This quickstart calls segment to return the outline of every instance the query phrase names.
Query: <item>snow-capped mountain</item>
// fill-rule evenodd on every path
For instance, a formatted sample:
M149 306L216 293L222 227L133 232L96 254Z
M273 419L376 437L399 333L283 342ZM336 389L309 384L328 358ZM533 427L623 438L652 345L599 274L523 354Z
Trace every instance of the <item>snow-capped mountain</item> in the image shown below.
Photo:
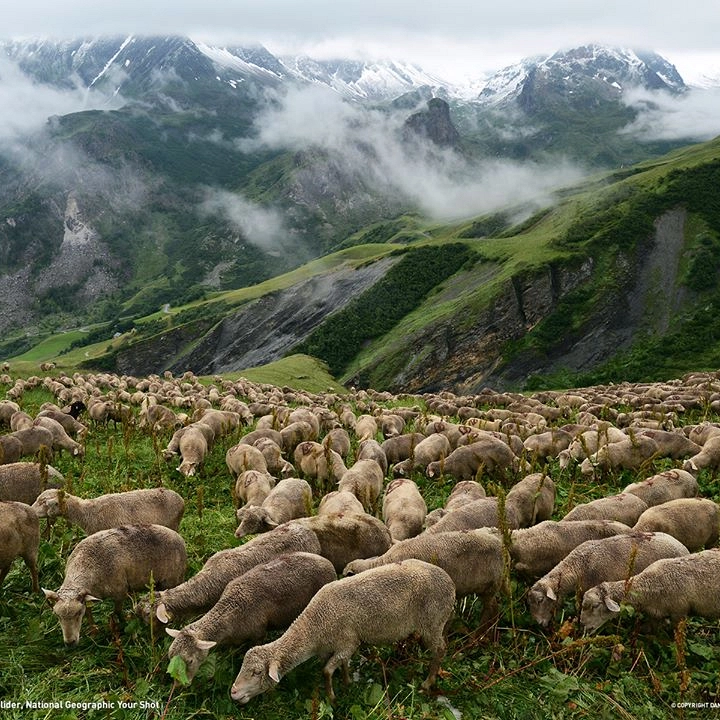
M666 90L673 93L682 92L685 88L685 83L675 67L662 57L654 53L594 45L588 45L558 52L549 56L528 58L517 64L505 68L490 78L478 97L481 102L498 106L509 100L517 99L527 106L533 89L541 87L558 95L570 96L584 92L591 86L594 93L599 94L607 99L618 98L626 89L640 87L650 90Z

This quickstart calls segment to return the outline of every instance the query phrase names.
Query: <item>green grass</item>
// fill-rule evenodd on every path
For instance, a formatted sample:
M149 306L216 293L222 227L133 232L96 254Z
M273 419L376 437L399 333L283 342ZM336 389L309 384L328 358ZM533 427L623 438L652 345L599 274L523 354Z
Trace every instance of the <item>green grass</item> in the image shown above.
M274 690L241 707L231 701L228 689L240 666L245 648L217 648L190 687L174 690L167 670L169 638L163 633L155 635L132 615L130 601L126 604L125 621L120 627L111 626L109 602L95 603L96 631L84 623L79 647L65 648L57 621L41 594L31 594L28 573L18 560L0 591L0 697L3 701L65 704L61 709L2 709L2 718L122 719L167 718L233 718L237 720L338 719L361 720L451 720L451 707L461 712L464 720L572 718L662 719L675 715L670 703L720 700L720 632L717 621L691 619L681 644L685 656L678 656L678 642L666 626L649 633L633 618L625 616L596 636L585 638L576 624L574 599L565 601L553 631L544 632L531 620L524 601L528 585L512 575L510 596L503 597L496 640L477 632L481 604L471 596L460 602L449 630L449 645L436 690L426 694L418 689L427 668L427 656L412 639L391 648L362 647L351 662L358 680L346 688L336 677L337 704L331 707L324 694L320 662L311 659L288 674ZM181 493L186 500L186 512L180 530L188 546L190 573L196 572L211 553L236 544L229 474L224 464L224 452L238 437L225 438L213 450L195 478L183 478L159 454L168 437L154 437L134 428L91 428L84 460L63 456L54 463L65 475L71 492L88 497L108 492L163 485ZM549 470L558 487L555 518L559 518L573 505L617 491L637 476L626 471L589 482L552 464ZM40 552L40 584L54 590L61 584L65 559L83 534L60 520L42 540ZM416 477L431 509L444 503L452 483ZM44 388L25 393L20 404L31 414L52 397ZM720 501L720 478L704 472L700 476L702 494ZM112 706L110 710L76 709L67 703L104 703ZM288 358L296 371L309 361L304 358ZM671 464L665 461L645 470L644 477ZM690 412L683 421L698 422L703 416ZM403 404L417 404L411 396ZM689 709L684 717L696 717Z
M327 391L337 393L346 393L346 389L332 377L323 363L316 359L307 355L295 354L265 365L228 374L228 378L244 377L256 383L261 383L273 384L281 387L285 385L314 393L322 393Z

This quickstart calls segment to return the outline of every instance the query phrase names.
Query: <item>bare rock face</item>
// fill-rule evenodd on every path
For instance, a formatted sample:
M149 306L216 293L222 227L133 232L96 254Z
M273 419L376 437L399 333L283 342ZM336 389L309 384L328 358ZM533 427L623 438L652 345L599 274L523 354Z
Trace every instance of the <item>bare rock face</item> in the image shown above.
M460 135L450 119L449 104L440 98L433 98L427 102L427 109L413 114L404 123L404 135L407 140L414 137L431 140L435 145L442 147L456 147L460 139Z

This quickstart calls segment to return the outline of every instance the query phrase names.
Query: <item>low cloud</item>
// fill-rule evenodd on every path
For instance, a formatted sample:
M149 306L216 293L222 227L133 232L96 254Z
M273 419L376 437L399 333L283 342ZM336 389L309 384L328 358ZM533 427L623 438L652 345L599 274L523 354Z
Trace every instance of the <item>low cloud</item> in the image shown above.
M666 92L637 89L626 92L624 102L638 112L637 118L621 131L645 141L675 140L700 141L708 140L720 134L720 88L701 89L693 88L681 95L674 95Z
M318 148L329 154L344 170L381 192L398 195L432 218L439 220L457 219L495 210L506 205L531 201L546 202L555 188L577 181L584 173L567 163L554 163L549 166L500 160L473 162L453 150L440 148L427 141L403 142L403 126L408 111L369 110L344 100L331 90L320 86L292 89L282 96L274 96L265 111L255 124L256 136L239 141L239 148L247 152L265 148L297 151Z
M238 193L207 187L205 199L200 208L201 215L218 215L228 222L250 242L269 254L280 254L293 244L289 241L291 234L285 224L282 213L272 208L265 207L250 201Z

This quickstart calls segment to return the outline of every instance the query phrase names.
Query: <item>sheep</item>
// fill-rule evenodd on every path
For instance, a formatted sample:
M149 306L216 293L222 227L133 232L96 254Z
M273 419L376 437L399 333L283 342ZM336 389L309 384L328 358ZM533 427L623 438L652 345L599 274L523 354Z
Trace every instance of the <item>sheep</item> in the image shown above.
M266 562L281 554L302 551L320 554L320 545L314 533L308 529L290 524L286 524L268 533L257 536L239 547L222 550L209 557L199 572L183 583L169 589L155 593L153 603L148 596L140 600L135 609L138 616L146 622L150 622L153 616L165 624L171 619L206 611L217 602L228 583L256 565Z
M321 444L325 447L333 450L338 453L341 457L345 458L349 455L351 448L351 441L348 432L343 428L333 428L324 437Z
M692 473L696 473L700 470L709 468L717 470L720 466L720 434L713 434L707 439L698 453L687 459L683 465L683 469Z
M33 423L35 427L41 427L50 431L53 437L53 444L52 446L54 450L67 450L72 456L84 456L85 452L85 447L71 438L65 430L62 424L50 417L42 416L35 419Z
M313 437L307 439L315 439L319 437L321 432L320 421L316 414L309 408L305 407L298 407L290 411L286 420L286 427L295 422L306 422L311 426Z
M375 439L378 432L378 427L375 418L370 415L364 414L357 418L354 429L359 442L370 439Z
M438 535L425 534L396 543L385 553L378 557L356 560L348 564L343 571L344 575L363 573L369 569L411 558L419 559L437 565L446 571L455 584L456 596L460 598L470 594L477 594L483 602L485 620L497 609L496 596L501 589L505 589L505 569L503 555L503 546L501 538L485 529L449 532Z
M275 486L276 479L267 473L256 470L247 470L240 475L237 479L234 486L234 500L241 501L247 506L258 506L262 504Z
M555 496L555 484L551 478L543 473L535 473L525 477L514 485L508 492L505 500L506 510L511 509L513 510L520 527L527 527L541 521L550 519L554 508Z
M384 495L382 507L382 516L394 542L404 540L415 536L422 532L425 518L427 514L427 506L416 484L412 480L401 478L392 481L387 487Z
M442 533L450 531L477 529L483 527L498 527L500 523L498 501L497 497L486 497L467 503L447 514L424 531L428 533ZM506 507L504 523L511 529L517 529L520 525L513 507Z
M51 466L28 462L18 462L4 465L0 465L0 501L19 501L31 506L43 490L50 488L60 488L64 483L64 476Z
M70 646L78 645L81 625L87 602L107 598L113 598L116 616L121 614L123 601L129 592L143 589L152 581L155 588L171 588L181 582L185 572L187 561L185 543L178 533L164 526L152 525L128 525L101 531L89 536L78 543L67 560L64 580L58 591L42 590L60 621L64 643Z
M627 439L627 435L619 429L606 423L601 429L587 430L583 432L573 440L566 450L561 451L558 455L560 468L565 469L569 465L571 461L578 462L582 462L591 455L598 452L604 446L612 443L619 442Z
M375 460L381 468L384 476L388 471L388 460L382 447L375 439L367 439L358 443L358 448L356 460Z
M177 471L188 477L195 475L197 468L204 460L209 450L209 445L206 438L206 433L200 428L195 423L186 427L179 441L179 451L182 458L181 464L177 467Z
M201 422L208 425L213 429L215 437L219 438L227 435L241 427L242 423L242 419L238 413L227 411L211 409L204 409L193 415L193 422Z
M155 404L149 404L141 409L139 416L138 428L147 428L153 433L163 433L172 429L176 429L182 425L177 416L173 411L163 405ZM90 416L96 423L102 421L107 422L108 416L112 403L106 402L104 408L95 410L95 405L90 406L88 409Z
M25 411L20 410L12 415L10 419L10 428L13 432L30 428L33 426L33 418Z
M15 431L9 435L22 443L22 449L21 456L33 456L44 453L47 459L52 458L52 450L54 439L52 433L45 428L32 426L31 428Z
M375 460L365 459L360 459L344 473L338 485L338 490L352 492L362 504L366 511L374 511L376 507L383 488L384 480L383 472L380 466Z
M629 605L640 611L653 621L669 618L674 627L683 617L698 616L712 619L720 617L720 593L716 592L720 573L720 550L712 549L679 557L658 560L637 574L626 580L603 582L587 590L583 597L580 621L587 632L594 632L610 619L620 612L621 604Z
M415 470L421 470L425 471L431 463L436 463L441 459L445 460L452 452L450 442L446 436L437 432L428 436L416 445L412 456L407 459L396 464L393 468L393 474L396 476L403 476L408 474Z
M670 431L658 429L650 429L644 428L636 431L636 436L640 435L652 438L658 443L660 457L669 457L673 459L680 459L695 455L702 450L701 446L692 441L679 432Z
M587 541L574 549L548 573L535 583L528 592L528 604L533 617L542 627L548 627L557 607L565 596L572 591L585 591L603 581L619 580L640 572L653 562L662 558L683 556L688 554L687 548L676 539L664 533L640 533L633 532L604 539Z
M352 560L382 555L391 547L392 541L389 531L383 522L368 514L326 514L294 520L288 526L299 526L314 533L320 545L319 553L331 561L338 575Z
M716 545L720 531L720 509L716 503L709 499L691 498L681 498L648 508L639 518L633 529L639 531L653 531L667 533L680 541L692 552Z
M543 461L558 456L560 452L567 449L573 440L573 434L559 429L554 429L533 435L525 439L523 444L526 451L530 456Z
M268 472L272 475L278 477L289 477L295 475L295 470L292 464L283 457L280 446L271 439L262 437L257 439L253 444L263 455L265 460Z
M309 484L304 480L296 478L289 478L280 481L269 493L261 505L247 505L237 510L236 515L239 525L235 532L236 537L241 538L248 534L267 532L285 522L310 515L312 502L312 490Z
M267 463L264 455L256 446L241 443L231 447L226 451L225 460L227 466L233 479L235 480L246 471L251 470L257 471L261 473L268 473Z
M31 575L32 587L33 592L39 592L38 570L37 565L40 536L38 517L29 506L21 502L9 501L1 501L0 506L0 586L2 585L15 558L22 557Z
M328 449L313 441L305 441L298 445L294 454L295 464L306 477L315 478L319 481L329 480L334 483L338 483L347 470L341 456L333 450Z
M0 438L0 465L14 463L18 462L22 456L23 452L23 445L21 441L11 435L2 435Z
M381 425L381 433L385 439L401 435L405 427L405 421L400 415L390 413L392 414L383 414L380 419Z
M358 513L363 514L365 511L362 504L353 493L346 491L333 491L323 496L320 501L317 510L317 515L330 514L338 514L342 513L349 514Z
M656 441L651 438L639 434L621 441L611 443L602 447L593 455L587 458L581 463L580 470L583 475L593 475L598 468L602 470L620 470L624 469L637 470L650 464L654 458L659 456L660 449Z
M413 455L415 447L426 437L423 434L415 432L391 437L386 439L380 446L386 457L388 464L394 465L408 459Z
M60 423L68 435L73 435L77 438L84 438L87 433L87 427L69 414L53 408L45 408L38 411L37 418L48 417Z
M279 431L272 429L267 428L263 429L257 429L250 432L240 438L239 442L251 445L254 445L256 441L262 438L270 439L278 445L278 447L282 447L282 438Z
M678 469L672 469L657 474L643 481L629 484L624 488L623 492L633 494L643 499L649 507L667 502L674 499L696 497L699 493L698 482L690 472Z
M338 579L330 561L316 554L295 551L254 567L228 584L216 604L201 618L179 630L166 627L166 633L174 639L168 650L169 659L179 655L185 662L187 677L190 683L212 648L218 645L239 645L249 641L261 640L269 630L286 628L298 616L321 587Z
M589 540L601 539L631 532L631 528L619 522L604 520L581 520L570 522L548 520L526 529L511 530L510 554L517 574L527 577L539 577L551 570L576 547Z
M323 586L286 632L274 642L251 648L246 654L241 668L231 688L231 698L243 704L278 683L283 676L302 662L314 656L328 658L323 670L328 698L334 703L335 697L332 685L332 677L336 667L342 667L345 680L349 683L349 660L361 642L376 644L394 643L416 632L432 656L428 677L422 686L428 690L434 682L446 647L444 631L452 616L455 600L455 589L452 580L442 568L417 560L411 559L369 570L361 575L341 579Z
M638 519L648 507L647 503L635 494L625 492L597 499L587 503L577 505L562 518L563 521L595 520L615 520L631 527L636 523Z
M456 481L476 479L482 470L490 472L510 470L515 473L520 467L520 461L505 442L486 434L480 439L468 445L459 446L441 462L432 462L427 465L426 473L429 478L439 477L441 474L453 477Z
M19 404L11 400L2 400L0 403L0 425L10 427L10 420L13 414L21 410Z
M481 484L473 480L465 480L455 484L450 493L443 508L438 508L428 513L425 518L425 526L429 527L435 524L449 512L470 502L486 497L485 491Z
M69 524L77 525L88 535L104 530L125 525L154 524L177 530L183 515L185 502L179 494L167 488L136 489L126 492L106 494L90 499L83 499L58 489L49 489L42 492L32 506L39 517L46 517L52 520L58 517L64 517Z
M301 442L312 440L317 440L318 435L313 426L305 420L297 420L282 428L280 431L282 442L281 446L284 452L292 453Z

